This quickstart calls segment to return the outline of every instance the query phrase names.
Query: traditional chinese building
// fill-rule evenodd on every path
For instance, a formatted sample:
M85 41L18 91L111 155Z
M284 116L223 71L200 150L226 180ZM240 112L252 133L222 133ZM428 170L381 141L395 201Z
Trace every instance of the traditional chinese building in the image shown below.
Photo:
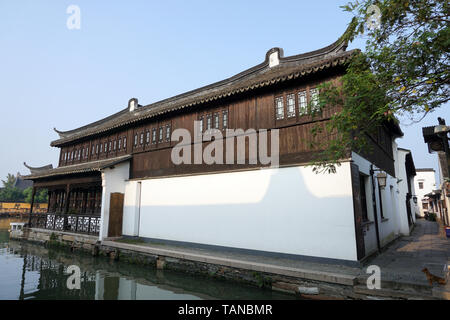
M330 138L324 133L314 138L310 130L317 125L323 127L334 113L339 111L339 106L327 106L320 114L313 116L317 104L318 86L325 81L339 81L356 50L346 51L346 43L340 40L326 47L312 52L285 57L281 48L269 49L262 63L222 81L151 104L141 106L135 98L129 100L127 107L108 117L82 127L68 131L55 130L60 137L50 145L61 149L57 167L31 168L31 174L26 178L34 181L34 188L47 188L49 192L48 214L32 217L31 226L97 234L100 240L110 237L125 236L162 241L232 248L243 250L356 262L366 257L401 233L395 216L408 213L398 211L394 204L397 184L394 154L395 139L404 135L396 123L388 122L371 137L372 151L362 155L349 151L334 174L316 174L308 164L320 152L311 142ZM213 130L224 133L229 129L255 129L259 137L263 128L270 133L277 128L279 140L279 164L276 168L255 158L250 137L245 139L245 163L228 162L220 163L175 164L172 160L172 149L180 142L172 139L174 129L187 129L193 138L196 134L193 121L200 121L197 129L201 132ZM189 146L207 148L211 141L189 142ZM384 173L384 185L380 185L377 176ZM227 152L226 139L219 141ZM254 145L260 151L261 145Z

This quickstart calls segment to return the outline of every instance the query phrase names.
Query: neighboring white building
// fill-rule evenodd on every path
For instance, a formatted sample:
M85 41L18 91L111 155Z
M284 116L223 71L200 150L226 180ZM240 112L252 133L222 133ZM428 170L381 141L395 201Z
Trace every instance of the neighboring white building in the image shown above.
M426 212L428 212L428 201L425 195L432 192L433 190L437 189L436 186L435 170L431 168L419 168L415 170L417 174L414 179L415 196L417 197L417 202L419 206L419 216L424 217Z
M417 198L414 200L415 194L414 178L416 175L416 171L413 160L411 151L403 148L397 148L396 170L399 198L397 203L399 210L398 221L401 235L409 235L412 226L415 222L420 209L417 204Z

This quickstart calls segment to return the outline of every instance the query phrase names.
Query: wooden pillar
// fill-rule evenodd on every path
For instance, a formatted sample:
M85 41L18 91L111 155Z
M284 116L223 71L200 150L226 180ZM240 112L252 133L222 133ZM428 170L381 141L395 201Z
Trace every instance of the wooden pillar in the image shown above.
M29 215L29 219L28 224L31 225L31 218L33 210L34 200L36 192L36 189L33 185L32 190L32 196L30 210Z
M47 213L49 213L51 204L51 199L52 193L49 189L47 193L48 197L47 208Z
M70 184L67 184L66 189L66 191L65 204L63 213L66 214L68 213L70 197Z
M83 214L86 214L87 210L88 193L88 189L87 189L83 191L83 196L82 209L81 213Z
M70 197L70 184L67 184L66 189L66 201L64 210L64 214L67 215L68 213ZM66 230L67 228L68 223L68 219L66 215L64 218L63 226L63 230Z

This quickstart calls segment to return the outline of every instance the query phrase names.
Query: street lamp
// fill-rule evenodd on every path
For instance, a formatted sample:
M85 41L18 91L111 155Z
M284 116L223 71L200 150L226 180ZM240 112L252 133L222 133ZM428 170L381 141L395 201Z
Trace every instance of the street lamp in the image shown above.
M376 177L377 177L378 184L380 188L384 189L386 186L386 182L387 176L385 172L379 172Z

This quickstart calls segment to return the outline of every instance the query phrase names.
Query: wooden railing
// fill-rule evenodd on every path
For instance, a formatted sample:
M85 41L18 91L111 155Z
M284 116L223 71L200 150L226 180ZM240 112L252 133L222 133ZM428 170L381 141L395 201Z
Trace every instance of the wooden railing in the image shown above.
M47 229L54 230L71 232L89 234L94 235L98 235L100 230L100 216L98 215L58 214L48 213L46 214L32 214L31 219L31 223L30 227Z

